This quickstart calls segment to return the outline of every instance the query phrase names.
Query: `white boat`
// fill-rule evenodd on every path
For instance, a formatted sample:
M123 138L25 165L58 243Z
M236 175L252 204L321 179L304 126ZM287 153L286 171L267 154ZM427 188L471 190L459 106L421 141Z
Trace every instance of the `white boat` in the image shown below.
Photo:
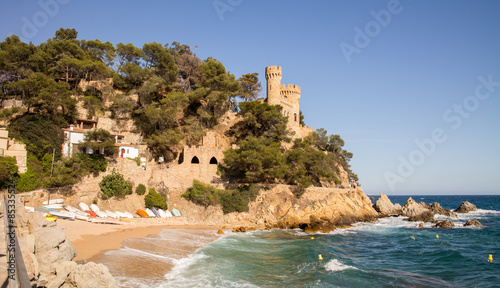
M126 216L126 218L130 219L134 218L133 214L127 211L128 212L124 212L124 213Z
M146 212L149 216L150 217L156 217L156 216L152 211L152 210L148 208L145 210Z
M106 213L108 217L117 219L118 218L119 218L118 214L115 213L111 211L107 210L104 212Z
M172 213L170 211L166 210L165 212L167 216L167 218L173 217Z
M102 218L107 218L107 213L106 213L103 211L97 210L99 211L93 211L96 213L97 217Z
M57 204L61 204L65 201L62 199L52 199L49 201L44 201L42 204L44 205Z
M42 205L45 207L49 209L63 209L63 204L48 204L46 205Z
M158 212L161 218L166 218L167 216L166 212L164 210L160 209L158 209Z
M76 216L75 213L66 211L51 211L50 214L59 218L64 218L74 220Z
M93 204L92 205L91 203L90 208L92 211L97 213L97 211L100 211L99 207L97 205Z
M78 204L79 208L83 211L90 210L89 206L86 204L82 202Z
M81 210L72 206L68 205L64 205L64 207L67 211L75 213L79 212L83 212Z
M118 211L116 211L115 214L116 214L120 217L118 218L127 218L127 215L125 213Z
M88 216L83 215L75 213L75 218L77 219L86 221L90 221L90 217Z
M26 208L27 212L32 213L34 213L35 209L34 207L26 206L25 205L25 210Z

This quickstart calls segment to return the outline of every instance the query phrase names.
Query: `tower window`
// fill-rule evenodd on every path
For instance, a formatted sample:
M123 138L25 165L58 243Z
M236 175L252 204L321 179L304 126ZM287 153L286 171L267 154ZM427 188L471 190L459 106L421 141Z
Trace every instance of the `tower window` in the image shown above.
M216 164L214 165L218 164L218 162L216 158L214 157L213 156L210 160L209 164Z
M294 113L294 120L296 123L297 119L297 115L298 114Z
M200 163L198 157L194 156L191 161L192 164L199 164Z

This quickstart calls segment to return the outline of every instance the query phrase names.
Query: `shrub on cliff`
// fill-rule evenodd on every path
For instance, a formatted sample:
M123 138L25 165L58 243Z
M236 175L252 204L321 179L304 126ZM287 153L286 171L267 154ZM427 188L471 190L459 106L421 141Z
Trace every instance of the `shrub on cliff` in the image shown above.
M140 195L144 195L146 191L146 189L145 185L141 184L139 184L136 188L135 190L136 194Z
M168 209L168 205L166 202L165 198L159 194L158 194L154 188L150 188L152 189L149 189L148 195L145 196L145 204L146 208L150 208L155 207L163 209Z
M102 192L109 198L115 196L118 198L122 198L132 193L132 183L124 179L122 174L117 173L113 170L112 174L105 176L99 184Z
M220 193L220 190L208 184L206 184L198 180L194 180L192 187L187 189L185 193L180 196L196 204L206 207L210 205L214 205L218 203L218 197Z
M18 173L18 168L16 164L17 162L15 157L4 156L0 156L0 188L4 188L8 186L11 178L13 176Z

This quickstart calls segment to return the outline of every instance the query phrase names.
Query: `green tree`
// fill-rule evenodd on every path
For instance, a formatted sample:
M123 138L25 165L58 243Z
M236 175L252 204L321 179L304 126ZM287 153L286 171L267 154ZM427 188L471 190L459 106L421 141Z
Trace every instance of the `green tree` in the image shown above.
M184 137L177 129L169 129L164 131L155 133L145 140L149 148L156 157L164 157L165 161L167 162L171 161L176 158L177 154L181 148L179 144Z
M89 148L93 150L97 154L112 155L118 152L118 148L114 145L116 141L114 137L110 133L109 131L102 129L89 130L85 135L83 140L79 145L79 147L84 148Z
M277 105L270 105L266 103L258 101L239 102L240 112L237 114L243 116L243 120L235 124L231 129L229 133L231 135L235 135L240 140L248 138L249 136L270 138L276 142L284 141L288 142L290 139L291 131L287 130L287 124L288 118L281 114L282 107Z
M100 183L99 181L99 185L103 194L110 198L114 196L118 198L122 198L128 195L132 194L132 186L131 182L125 180L122 174L116 173L114 170L112 173L104 177Z
M69 40L76 39L77 37L78 32L73 28L72 29L66 28L61 28L55 32L55 39L58 40Z
M4 156L0 156L0 188L2 189L7 187L10 183L10 179L15 175L16 175L18 171L17 162L15 157Z
M150 188L148 193L145 197L145 204L146 208L150 208L155 207L162 209L168 209L168 204L167 204L165 199L162 195L158 194L154 188Z
M147 67L153 69L154 73L167 81L167 83L174 83L178 72L178 68L176 64L175 65L175 60L172 54L170 54L169 50L156 42L151 43L145 43L142 50L144 55L144 59Z
M145 185L141 184L139 184L136 188L135 190L136 194L140 195L144 195L146 191L146 189Z
M250 101L254 100L258 97L259 93L262 89L262 86L258 78L259 73L254 72L256 73L251 73L242 75L238 80L241 84L242 88L242 92L239 96L246 101Z
M251 136L245 140L241 141L239 149L229 149L224 152L224 163L220 166L226 177L244 182L254 183L261 182L271 183L278 179L283 179L288 168L285 162L285 159L281 152L280 142L275 142L269 138L258 138Z

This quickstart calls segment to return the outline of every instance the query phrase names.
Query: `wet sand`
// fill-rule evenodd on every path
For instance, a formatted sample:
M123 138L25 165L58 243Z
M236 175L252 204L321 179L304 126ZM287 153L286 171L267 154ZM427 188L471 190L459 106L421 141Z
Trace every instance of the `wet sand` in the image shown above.
M60 219L57 220L57 226L63 229L67 237L76 249L77 255L73 260L85 259L88 260L95 256L108 250L121 249L123 240L134 238L140 238L159 233L162 229L214 230L214 235L217 230L226 227L204 226L194 225L185 223L183 219L167 218L165 219L137 219L137 222L123 225L107 224L94 223L81 221L75 221Z

